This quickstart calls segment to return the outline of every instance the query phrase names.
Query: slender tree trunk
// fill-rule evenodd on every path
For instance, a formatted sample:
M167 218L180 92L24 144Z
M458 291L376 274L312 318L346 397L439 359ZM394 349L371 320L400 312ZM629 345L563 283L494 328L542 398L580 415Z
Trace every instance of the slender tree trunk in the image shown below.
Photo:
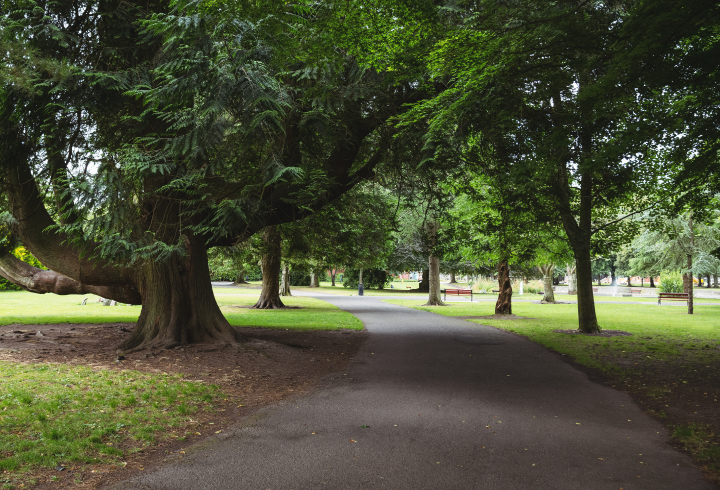
M502 258L498 265L498 274L499 296L495 308L495 315L508 315L512 314L512 286L510 278L508 259Z
M593 179L589 173L583 173L580 177L580 197L579 220L576 220L570 198L571 194L568 188L569 181L566 160L559 162L557 187L560 204L559 209L561 220L575 257L577 274L578 324L578 330L583 333L598 333L602 330L598 324L592 288L592 260L590 251L592 231ZM591 146L591 135L583 129L581 136L583 151L589 153ZM562 105L561 99L553 97L559 109Z
M454 272L450 272L450 277L449 282L452 284L456 284L456 276Z
M234 282L237 284L245 284L249 283L245 280L245 269L242 265L236 275L236 277Z
M544 293L541 301L544 303L555 303L554 293L553 288L553 279L555 267L555 264L548 264L544 265L540 265L540 269L543 274L543 289Z
M693 265L693 254L695 246L695 240L693 226L693 219L692 214L689 219L690 239L690 251L692 252L687 255L688 281L688 314L694 314L694 299L693 297L694 293L693 289L694 287L692 267Z
M336 279L337 269L331 269L331 275L330 273L331 279L331 286L334 287L336 286Z
M611 286L617 286L617 278L615 273L616 269L614 266L611 266Z
M424 306L446 306L442 301L440 292L441 288L440 275L440 261L438 257L431 254L428 261L429 289L429 296L428 301ZM431 249L435 246L435 239L439 226L437 222L433 221L428 224L428 234L430 238L431 245Z
M187 254L182 257L174 257L162 262L151 260L144 261L137 271L139 290L142 300L142 308L139 318L131 336L119 347L123 350L130 350L152 347L169 348L186 343L215 342L235 343L241 340L241 336L226 320L216 302L211 285L206 250L202 239L194 238L186 238Z
M280 296L292 296L290 288L289 265L285 262L282 266L282 277L280 289Z
M423 275L422 279L419 284L418 289L419 292L429 292L430 288L429 281L429 269L425 269L424 271L423 269Z
M631 276L628 276L628 287L632 287L631 280L632 279Z
M577 295L577 264L571 264L573 265L568 264L567 268L568 284L568 295ZM592 284L592 277L590 280L590 284Z
M311 286L317 288L321 287L320 286L319 282L319 274L313 272L313 275L311 279Z
M713 274L713 288L718 288L718 276L717 274Z
M261 261L262 275L262 288L260 297L254 307L260 309L275 309L284 307L279 295L280 287L279 283L281 264L281 242L282 238L280 230L274 225L267 227L263 234L263 253Z
M656 287L654 283L654 277L652 276L649 277L650 284L650 288L654 288Z

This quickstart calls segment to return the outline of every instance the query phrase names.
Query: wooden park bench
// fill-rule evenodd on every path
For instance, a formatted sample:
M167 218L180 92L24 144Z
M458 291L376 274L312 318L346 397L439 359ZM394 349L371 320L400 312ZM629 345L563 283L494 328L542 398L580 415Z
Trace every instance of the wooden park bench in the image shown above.
M440 291L443 293L443 301L445 301L448 294L452 295L461 296L465 296L469 295L470 297L471 303L472 301L472 297L473 293L471 289L445 289Z
M689 293L665 293L661 292L658 296L658 305L660 305L662 300L664 299L668 301L685 301L687 305L689 301Z
M630 290L631 294L642 294L643 290L642 288L631 288Z

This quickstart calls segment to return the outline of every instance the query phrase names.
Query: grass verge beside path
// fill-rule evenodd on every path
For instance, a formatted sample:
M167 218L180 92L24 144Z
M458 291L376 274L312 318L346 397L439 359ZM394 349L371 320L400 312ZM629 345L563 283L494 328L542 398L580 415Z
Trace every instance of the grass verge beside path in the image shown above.
M577 304L543 305L517 302L512 308L515 315L528 318L515 320L475 319L470 321L514 332L564 355L598 375L611 387L628 391L648 413L661 419L670 428L675 444L686 450L704 467L715 482L720 483L720 377L720 306L695 306L695 315L687 315L685 305L597 304L596 309L600 325L605 329L629 332L631 336L606 337L559 333L554 330L577 329ZM481 316L494 314L494 303L452 303L446 307L424 307L421 300L386 300L386 302L410 307L446 316Z
M42 470L60 471L67 466L68 472L75 467L113 464L124 465L123 459L156 441L171 438L182 438L188 433L185 428L198 411L213 411L213 400L223 396L217 386L186 382L178 375L160 375L129 371L94 370L90 368L55 364L23 364L4 362L0 364L2 388L0 396L0 480L7 489L35 483L33 475Z
M304 297L294 297L282 298L286 305L299 307L298 309L276 310L254 310L247 308L236 308L232 306L252 306L259 296L259 290L239 287L218 287L213 289L222 312L233 326L312 330L363 329L363 325L355 316L321 300ZM103 306L94 295L73 295L61 296L48 294L42 295L22 291L20 292L0 292L0 325L18 324L35 325L62 323L85 323L92 324L130 322L136 322L140 312L140 306ZM88 297L87 305L81 306L83 297Z
M227 294L222 296L217 296L217 300L224 315L233 326L305 330L332 330L347 329L360 330L364 328L362 322L353 315L322 300L305 297L282 297L284 305L298 308L267 310L259 310L250 308L257 300L257 296L252 297L241 294L234 296Z

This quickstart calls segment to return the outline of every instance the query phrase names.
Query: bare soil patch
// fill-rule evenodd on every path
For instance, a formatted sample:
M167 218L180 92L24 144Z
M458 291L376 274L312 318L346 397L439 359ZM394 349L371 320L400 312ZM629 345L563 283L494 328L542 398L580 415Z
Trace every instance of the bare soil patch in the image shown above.
M37 473L38 489L66 487L90 489L100 488L113 482L126 479L201 440L210 437L266 406L287 398L305 394L317 387L326 375L345 369L367 337L366 332L350 330L332 331L305 331L259 328L240 328L249 341L238 346L200 344L181 347L170 350L135 352L119 358L115 347L131 333L135 324L127 323L98 324L0 325L0 361L31 363L46 363L81 364L97 369L134 370L152 373L182 373L190 380L220 385L228 400L219 402L214 413L197 414L187 427L194 427L203 435L190 437L185 441L159 438L157 443L126 459L127 466L123 468L111 465L85 465L68 468L63 471L46 470ZM57 481L50 483L50 477L57 477Z
M557 333L572 334L591 336L598 337L604 337L627 336L632 336L633 334L629 332L618 330L610 330L604 329L599 333L587 333L581 332L576 329L558 329L552 331Z
M455 318L463 319L467 320L472 319L483 319L506 320L515 320L532 319L536 319L531 317L524 317L512 314L508 315L494 315L472 316L456 316Z

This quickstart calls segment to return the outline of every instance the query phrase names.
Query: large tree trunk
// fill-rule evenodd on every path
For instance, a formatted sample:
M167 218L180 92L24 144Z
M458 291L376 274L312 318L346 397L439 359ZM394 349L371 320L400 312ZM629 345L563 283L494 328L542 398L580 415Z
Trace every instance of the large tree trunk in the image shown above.
M544 303L555 303L554 293L553 288L553 279L555 267L555 263L538 266L543 274L543 297L541 301Z
M260 309L274 309L285 307L280 298L280 282L281 256L281 234L277 226L273 225L267 227L263 234L263 253L261 261L262 263L262 288L260 297L254 307Z
M510 279L508 259L502 259L498 264L498 274L499 296L495 308L495 315L508 315L512 314L512 284Z
M429 269L425 269L424 271L423 269L423 275L422 279L419 284L418 288L418 292L429 292L430 288L429 281Z
M289 266L287 263L282 263L282 275L280 289L280 296L292 296L290 287Z
M649 279L650 281L650 288L654 288L656 287L654 283L654 277L651 275Z
M145 260L136 272L143 306L137 324L131 335L120 347L124 350L130 350L155 347L168 348L187 343L212 342L234 343L240 341L241 337L236 329L232 327L222 314L213 294L210 278L206 250L203 240L198 238L185 238L186 254L180 257L174 256L164 261Z
M568 295L577 295L577 266L574 262L571 266L569 263L567 267L568 289ZM592 277L590 280L592 285Z
M450 275L449 282L454 285L455 284L457 283L455 272L450 272Z
M439 271L440 261L438 257L431 254L429 257L428 277L429 283L429 297L425 306L445 306L441 298L441 294L440 269ZM430 238L431 248L435 246L435 239L439 226L437 222L433 221L428 224L428 234Z

